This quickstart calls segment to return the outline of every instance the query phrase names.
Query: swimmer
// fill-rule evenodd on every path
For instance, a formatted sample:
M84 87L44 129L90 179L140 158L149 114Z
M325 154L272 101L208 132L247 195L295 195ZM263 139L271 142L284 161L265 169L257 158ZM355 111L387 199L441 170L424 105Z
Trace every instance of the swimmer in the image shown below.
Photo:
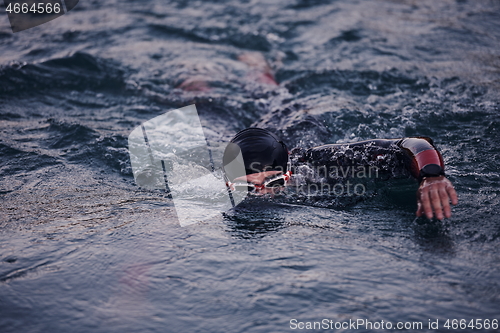
M223 162L228 185L232 189L242 188L256 194L274 194L290 183L292 170L301 165L310 165L318 167L346 167L360 165L356 158L363 154L366 167L375 166L377 170L400 169L410 174L420 182L417 192L417 216L425 215L429 219L435 217L440 220L451 217L450 201L455 206L458 202L457 195L450 181L445 177L442 157L429 138L406 138L389 140L377 139L342 145L333 144L316 147L306 150L294 149L290 157L285 144L271 132L258 128L251 128L238 132L226 149ZM270 86L278 86L269 64L261 53L251 52L239 55L237 59L248 67L247 79ZM207 78L194 76L179 84L178 88L188 91L209 92L211 88ZM226 167L241 150L247 171L245 175L233 175ZM362 153L351 157L349 152Z
M450 201L455 206L458 202L457 195L452 184L445 176L443 159L430 138L420 137L414 137L398 139L379 139L363 141L349 144L329 144L307 149L294 149L290 154L285 144L275 135L267 130L259 128L248 128L236 134L225 149L223 160L224 170L229 190L244 190L258 195L269 194L273 195L278 191L289 185L292 171L301 165L307 165L319 168L324 167L327 171L334 167L347 169L354 166L373 167L379 170L388 170L392 168L403 169L395 171L405 171L419 181L419 187L417 193L417 216L425 215L429 219L435 217L440 220L451 217ZM246 174L242 175L237 173L228 166L241 153L243 158Z
M216 81L226 82L230 81L230 74L224 74L223 67L213 63L196 64L192 64L186 61L178 66L183 70L179 76L180 83L175 87L187 92L198 92L202 93L209 92L213 89L213 85L217 85ZM246 72L243 81L252 82L270 86L278 86L273 74L271 67L262 54L258 52L247 52L237 56L237 59L240 63L245 64Z

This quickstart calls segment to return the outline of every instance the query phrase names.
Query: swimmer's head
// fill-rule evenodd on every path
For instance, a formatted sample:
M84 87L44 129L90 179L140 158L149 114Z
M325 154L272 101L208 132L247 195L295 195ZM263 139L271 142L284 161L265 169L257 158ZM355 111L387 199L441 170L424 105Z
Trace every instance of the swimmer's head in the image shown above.
M262 173L271 174L286 173L288 164L288 151L286 145L275 135L267 130L259 128L248 128L237 133L225 149L223 159L224 171L228 180L233 181L237 178L253 174Z

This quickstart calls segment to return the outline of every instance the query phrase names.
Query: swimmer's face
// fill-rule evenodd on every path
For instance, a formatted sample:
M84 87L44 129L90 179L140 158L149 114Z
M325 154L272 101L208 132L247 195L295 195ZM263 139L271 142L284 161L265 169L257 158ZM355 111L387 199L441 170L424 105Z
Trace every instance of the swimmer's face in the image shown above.
M264 172L255 173L240 177L236 178L233 182L244 182L251 183L257 185L264 185L265 182L283 173L280 171L266 171ZM260 187L255 189L252 194L262 195L266 194L270 194L272 195L276 194L284 188L284 186L277 186L275 187Z

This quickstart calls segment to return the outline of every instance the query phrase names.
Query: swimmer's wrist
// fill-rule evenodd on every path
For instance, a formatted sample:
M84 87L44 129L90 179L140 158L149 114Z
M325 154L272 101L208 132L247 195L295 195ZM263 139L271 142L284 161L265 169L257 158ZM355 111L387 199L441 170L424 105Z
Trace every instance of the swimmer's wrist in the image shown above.
M446 177L445 176L444 168L437 164L427 164L421 169L420 170L418 179L420 183L425 179L429 178L433 178L442 176Z

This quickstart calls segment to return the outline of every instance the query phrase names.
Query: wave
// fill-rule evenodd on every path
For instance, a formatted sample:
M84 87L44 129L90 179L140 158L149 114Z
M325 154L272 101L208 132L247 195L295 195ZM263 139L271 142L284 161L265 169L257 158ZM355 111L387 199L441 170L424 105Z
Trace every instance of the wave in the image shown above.
M27 172L30 172L41 169L45 167L61 164L60 160L54 157L44 154L32 151L26 151L12 147L8 145L0 143L0 173L3 177L18 174L23 174Z
M423 91L429 89L429 81L423 77L412 77L404 74L395 69L392 69L387 71L379 72L371 70L363 71L341 70L305 71L278 71L277 76L278 80L293 94L306 94L311 95L317 93L329 93L332 89L350 92L352 95L359 96L378 95L382 96L395 93L399 91Z
M79 146L90 141L98 136L97 132L88 127L78 124L71 124L59 121L53 119L49 119L50 126L47 128L46 132L51 134L48 140L48 147L52 149L58 149L70 147L75 146Z
M0 68L0 96L16 96L26 94L42 93L55 90L73 90L82 91L90 89L93 90L116 90L123 89L125 85L123 77L124 71L111 61L99 58L83 52L77 52L66 57L51 59L43 62L30 64L28 63L16 63Z
M169 38L181 38L181 39L199 43L220 44L228 44L242 49L266 52L270 51L272 49L272 45L265 35L257 33L249 33L241 31L235 28L218 28L214 27L206 28L194 27L185 28L162 24L150 24L149 29L152 34L158 36L163 36Z
M128 150L128 142L127 138L121 135L111 135L113 136L101 137L86 145L81 145L80 149L73 153L69 154L68 161L79 164L104 167L108 171L114 171L126 176L132 177L132 172Z

